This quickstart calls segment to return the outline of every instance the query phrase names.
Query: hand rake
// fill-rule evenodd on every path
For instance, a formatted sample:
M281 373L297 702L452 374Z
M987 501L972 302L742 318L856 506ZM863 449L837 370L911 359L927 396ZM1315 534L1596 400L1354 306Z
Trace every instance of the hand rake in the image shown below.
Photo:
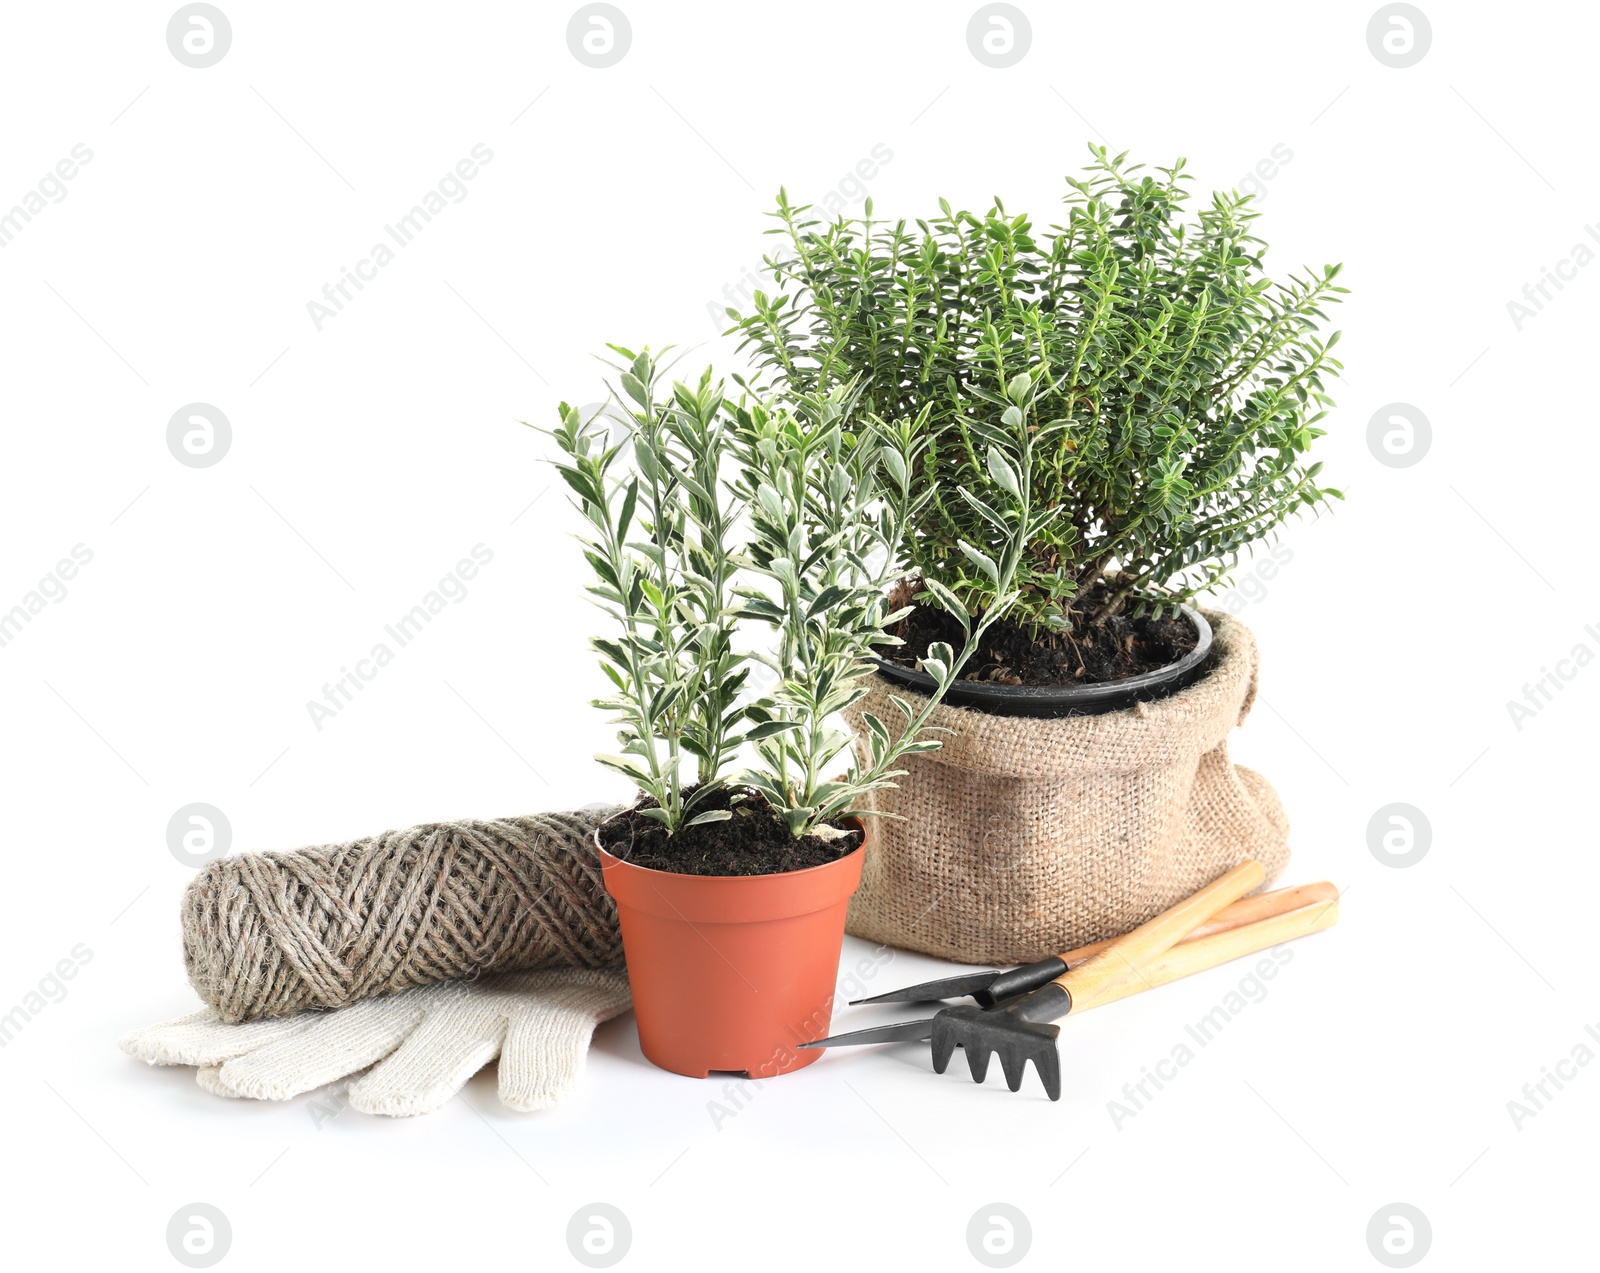
M1083 1010L1333 924L1337 914L1335 902L1318 903L1191 941L1175 951L1170 948L1262 881L1262 868L1247 861L1165 913L1108 944L1098 953L1038 988L986 1008L962 1006L943 1009L930 1020L843 1035L838 1041L862 1042L931 1037L935 1072L944 1073L958 1045L964 1049L974 1081L984 1081L992 1054L998 1052L1010 1090L1019 1090L1028 1059L1032 1059L1051 1100L1059 1100L1061 1088L1057 1022L1071 1012ZM828 1046L836 1040L823 1040L811 1046Z

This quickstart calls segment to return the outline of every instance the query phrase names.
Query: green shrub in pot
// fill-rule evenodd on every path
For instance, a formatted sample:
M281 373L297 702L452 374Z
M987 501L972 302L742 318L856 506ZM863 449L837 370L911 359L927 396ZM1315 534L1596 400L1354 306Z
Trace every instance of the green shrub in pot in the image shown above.
M657 356L614 347L623 360L614 397L626 436L564 404L553 437L563 457L556 464L589 528L583 549L594 575L588 592L613 621L613 631L592 641L612 691L595 705L613 714L621 748L597 759L638 787L642 798L596 831L608 889L616 896L644 1051L664 1068L700 1076L713 1069L778 1073L815 1059L791 1045L826 1033L846 902L857 883L870 796L894 782L905 759L941 745L923 731L943 691L984 631L1016 598L1011 584L1025 543L1037 526L1022 479L996 449L990 499L1014 532L993 561L983 611L959 650L939 645L924 662L940 684L927 699L886 699L893 725L872 712L858 717L860 749L834 720L865 696L873 649L900 618L886 595L909 527L929 497L912 490L924 443L909 424L851 414L856 398L845 384L796 396L782 408L751 397L731 402L708 370L695 384L668 384ZM768 640L751 649L751 630Z
M924 446L913 473L912 496L923 496L906 543L907 578L894 599L916 601L866 698L845 713L875 712L897 686L934 686L913 664L931 641L982 614L988 536L1000 528L975 485L993 486L989 455L1018 439L1032 448L1028 499L1051 512L1019 560L1013 611L991 626L930 723L947 731L938 757L909 758L906 775L871 798L884 813L849 915L852 933L969 962L1023 962L1121 933L1251 856L1274 878L1288 860L1287 818L1267 781L1229 761L1226 738L1254 702L1258 659L1252 635L1236 620L1187 605L1290 517L1339 498L1307 456L1330 404L1325 385L1340 369L1324 311L1344 293L1337 266L1269 278L1249 197L1218 192L1192 216L1183 161L1149 172L1098 147L1083 178L1069 179L1065 223L1043 231L999 202L981 215L941 206L927 220L819 219L780 193L775 230L783 245L766 263L778 286L735 320L764 382L781 395L813 395L850 382L871 411L910 420Z
M1019 562L1013 621L994 632L1060 657L1020 661L1002 652L967 674L1004 680L1096 681L1146 669L1126 659L1092 657L1173 616L1179 605L1225 581L1241 552L1270 535L1286 517L1340 497L1305 459L1329 405L1324 382L1341 367L1332 354L1339 335L1322 336L1326 305L1342 295L1337 265L1275 281L1265 273L1250 197L1220 192L1190 218L1183 160L1152 172L1093 147L1086 177L1069 180L1066 223L1040 234L1027 216L1009 214L999 200L982 216L941 204L938 215L914 222L842 218L824 224L780 194L777 216L784 249L768 260L779 293L758 296L737 325L774 387L811 395L840 382L856 382L868 410L914 421L925 446L914 478L920 504L906 552L925 601L948 610L950 594L975 611L986 582L964 545L990 550L1000 531L964 491L987 473L990 446L1011 458L1016 432L1000 425L1013 400L1005 388L1022 373L1036 384L1025 405L1035 507L1055 510Z

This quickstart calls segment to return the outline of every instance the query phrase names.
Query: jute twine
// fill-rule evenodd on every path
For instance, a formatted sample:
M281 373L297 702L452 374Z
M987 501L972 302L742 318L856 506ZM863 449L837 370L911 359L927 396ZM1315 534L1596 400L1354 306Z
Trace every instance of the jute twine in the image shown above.
M1003 717L941 704L932 717L943 749L905 758L898 786L872 793L872 807L900 817L874 819L861 885L850 906L848 932L870 940L970 963L1021 963L1126 932L1210 882L1246 857L1261 861L1270 884L1289 860L1288 820L1268 780L1230 761L1226 738L1246 717L1255 698L1259 656L1249 628L1226 614L1207 613L1214 630L1214 652L1205 677L1171 697L1113 713L1056 720ZM903 722L889 695L906 692L875 678L867 697L844 713L860 738L868 711L897 733Z
M566 966L606 968L624 964L615 908L604 888L591 831L612 809L599 809L492 820L428 824L345 844L274 853L243 854L211 862L194 877L182 901L182 924L185 968L196 991L227 1023L287 1016L308 1009L331 1009L413 987L487 974Z

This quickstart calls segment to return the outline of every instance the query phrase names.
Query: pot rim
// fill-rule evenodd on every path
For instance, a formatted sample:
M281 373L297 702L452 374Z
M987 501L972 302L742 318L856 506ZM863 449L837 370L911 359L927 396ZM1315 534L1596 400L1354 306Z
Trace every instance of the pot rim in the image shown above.
M1129 707L1153 690L1176 692L1197 680L1214 644L1214 630L1198 608L1185 604L1179 608L1193 623L1199 636L1195 648L1181 658L1160 668L1115 680L1083 685L1041 686L957 681L945 695L944 704L1001 715L1070 714L1100 714ZM932 691L937 684L929 674L873 655L872 659L882 678L923 691Z
M761 880L785 880L833 869L865 852L871 832L862 818L852 815L838 820L854 825L861 835L861 840L852 850L831 861L791 871L741 875L701 875L669 871L643 866L610 853L601 842L600 833L603 828L637 808L637 802L614 813L595 826L590 835L601 858L603 869L609 864L626 867L631 870L670 879L700 880L726 882Z

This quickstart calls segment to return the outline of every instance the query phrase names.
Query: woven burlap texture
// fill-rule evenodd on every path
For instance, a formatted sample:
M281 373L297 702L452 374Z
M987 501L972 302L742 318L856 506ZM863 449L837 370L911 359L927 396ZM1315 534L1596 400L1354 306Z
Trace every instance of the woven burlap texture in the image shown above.
M1256 695L1258 655L1250 630L1229 615L1207 612L1215 637L1209 670L1196 684L1168 698L1109 714L1052 720L1004 717L943 705L932 716L943 749L907 759L897 788L873 793L872 807L901 817L873 819L861 885L849 910L848 931L861 938L969 963L1022 963L1127 932L1250 857L1263 864L1268 887L1288 863L1288 821L1274 791L1263 776L1229 761L1226 736L1247 717ZM865 735L861 714L871 711L897 735L905 720L889 699L900 690L875 677L869 695L845 713L858 737Z
M190 981L203 1001L228 1023L287 1017L307 1009L333 1009L415 987L490 974L559 967L620 968L623 955L614 904L605 890L591 832L614 808L599 808L490 820L426 824L353 842L279 853L247 853L221 859L202 868L187 887L182 904L183 957Z

